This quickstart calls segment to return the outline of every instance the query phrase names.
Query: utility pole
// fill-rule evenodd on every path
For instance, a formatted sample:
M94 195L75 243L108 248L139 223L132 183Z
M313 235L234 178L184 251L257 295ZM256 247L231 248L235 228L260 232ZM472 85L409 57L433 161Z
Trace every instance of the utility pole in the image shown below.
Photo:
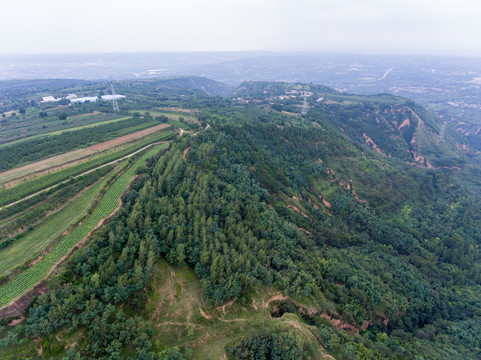
M119 106L116 98L114 98L112 99L113 107L113 111L116 112L120 111L119 108ZM115 93L113 85L112 76L111 78L111 83L110 81L111 88L111 92L112 96L115 96Z

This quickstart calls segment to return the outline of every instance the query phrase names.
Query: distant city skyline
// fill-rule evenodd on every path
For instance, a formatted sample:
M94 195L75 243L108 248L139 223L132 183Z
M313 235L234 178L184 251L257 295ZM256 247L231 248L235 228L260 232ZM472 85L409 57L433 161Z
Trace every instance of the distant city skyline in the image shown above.
M3 16L0 25L0 54L50 54L106 52L177 52L208 51L271 51L280 52L323 51L361 53L444 55L481 57L478 37L481 32L481 2L462 0L456 2L445 0L336 0L205 0L201 2L192 0L180 0L173 2L110 0L97 1L85 0L80 3L68 3L58 0L45 0L40 2L32 0L5 0L0 6Z

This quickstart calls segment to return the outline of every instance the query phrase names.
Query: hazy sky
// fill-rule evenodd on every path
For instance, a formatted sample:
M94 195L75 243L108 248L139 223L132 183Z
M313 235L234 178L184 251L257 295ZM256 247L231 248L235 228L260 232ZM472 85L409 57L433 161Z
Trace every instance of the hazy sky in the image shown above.
M481 1L477 0L224 0L83 0L76 1L59 0L0 0L0 53L6 54L25 53L50 53L140 51L221 51L244 50L377 52L465 55L481 56Z

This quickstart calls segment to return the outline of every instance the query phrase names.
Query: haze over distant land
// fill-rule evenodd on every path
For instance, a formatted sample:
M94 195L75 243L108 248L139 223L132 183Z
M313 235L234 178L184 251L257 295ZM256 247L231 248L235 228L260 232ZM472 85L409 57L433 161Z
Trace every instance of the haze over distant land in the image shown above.
M200 2L193 0L181 0L173 2L155 2L144 0L133 2L124 0L84 1L80 4L68 4L59 0L20 0L3 2L0 6L3 16L0 25L0 54L78 53L99 52L216 51L268 50L273 51L339 51L381 53L481 56L478 36L481 32L481 2L466 0L452 1L442 0L366 0L362 1L348 0L329 1L322 0L207 0Z

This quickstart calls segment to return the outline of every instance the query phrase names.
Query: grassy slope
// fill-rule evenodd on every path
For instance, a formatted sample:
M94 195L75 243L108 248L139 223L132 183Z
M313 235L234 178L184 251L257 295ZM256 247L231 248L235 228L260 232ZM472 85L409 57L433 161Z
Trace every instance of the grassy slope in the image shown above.
M222 359L226 354L225 347L236 342L245 337L263 330L288 329L292 330L303 339L315 344L316 356L312 359L323 359L327 358L324 351L317 341L313 332L315 328L306 324L293 314L286 314L280 318L272 318L270 314L270 307L267 303L268 299L279 292L252 293L252 302L244 306L228 303L223 307L211 308L207 309L203 301L203 295L200 282L191 268L186 266L178 267L170 266L166 261L160 260L158 270L150 289L146 307L143 315L152 322L156 330L153 340L157 350L181 343L185 349L191 349L193 353L192 358L200 360L205 359Z
M10 246L0 252L0 276L17 266L21 265L26 261L45 250L51 243L54 240L88 212L98 197L101 191L114 174L106 177L91 187L57 214L49 218L33 231Z
M6 305L43 279L57 262L64 256L93 229L98 225L101 220L108 216L118 207L119 203L118 199L125 190L138 168L145 163L146 159L156 154L161 148L165 148L167 145L163 144L145 153L130 166L110 187L104 195L92 214L87 220L64 237L53 247L51 251L38 262L27 270L16 276L0 288L0 306Z
M192 118L190 113L188 112L176 111L165 111L161 109L157 110L158 109L154 109L147 112L149 113L153 116L165 116L169 118L169 124L176 126L182 127L186 125L181 122L180 123L180 118L184 118L185 122L188 123L192 123ZM131 110L130 113L141 112L141 110ZM198 119L194 117L195 121L198 121ZM185 109L188 110L190 109Z

